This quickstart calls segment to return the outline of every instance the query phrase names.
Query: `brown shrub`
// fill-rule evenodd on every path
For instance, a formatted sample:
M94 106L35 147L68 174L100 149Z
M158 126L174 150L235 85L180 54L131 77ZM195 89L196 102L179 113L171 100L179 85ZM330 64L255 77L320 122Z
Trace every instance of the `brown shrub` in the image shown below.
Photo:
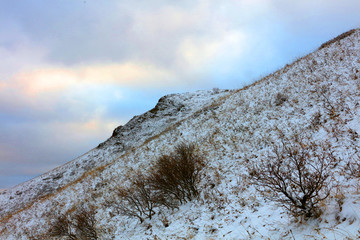
M74 231L73 224L69 219L67 214L61 214L60 216L56 217L56 218L53 222L49 230L49 237L66 237L67 239L74 240L78 240L78 239Z
M75 223L74 225L76 229L77 234L79 238L79 239L94 240L98 239L98 235L96 229L96 225L95 212L94 208L86 208L82 207L77 211L76 211L73 217Z
M360 178L360 153L356 153L347 163L344 170L345 170L346 174L351 177Z
M275 97L274 103L276 106L280 106L281 105L288 100L288 96L284 94L279 92Z
M142 223L146 217L151 219L154 214L156 209L161 207L176 208L181 204L191 200L198 196L200 191L199 183L201 178L201 172L204 166L204 159L196 152L194 144L181 144L176 147L174 152L167 155L162 155L155 163L148 175L134 174L134 180L130 182L130 186L126 187L121 187L116 190L116 197L106 203L107 206L114 209L119 214L126 216L138 218Z
M158 194L157 200L160 204L170 208L175 208L179 205L196 198L200 193L199 183L201 179L201 172L204 166L205 166L203 157L197 153L196 153L194 144L188 144L182 143L176 147L174 152L168 155L161 156L155 164L149 175L149 182L151 186Z
M131 187L122 187L117 190L117 194L118 200L114 201L108 203L109 206L114 208L120 214L131 217L137 217L142 223L145 217L151 219L155 213L154 208L158 206L158 202L154 191L150 186L146 178L139 174L135 178L131 183Z
M96 226L95 211L93 207L86 208L82 206L79 209L72 213L69 212L65 214L61 214L57 216L54 216L48 234L49 237L64 237L71 240L94 240L98 239L98 235L96 230Z

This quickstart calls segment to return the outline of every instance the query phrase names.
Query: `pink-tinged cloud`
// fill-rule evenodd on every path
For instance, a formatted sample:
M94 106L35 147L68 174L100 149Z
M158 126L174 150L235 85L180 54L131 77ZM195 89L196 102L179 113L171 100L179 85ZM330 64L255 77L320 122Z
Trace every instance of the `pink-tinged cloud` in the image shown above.
M77 111L88 111L89 104L94 103L94 110L105 106L101 106L101 99L106 98L111 95L113 100L118 100L122 98L124 89L128 91L132 89L137 91L146 89L161 90L171 87L175 88L183 84L179 79L174 77L174 73L168 70L159 68L154 65L128 62L130 63L119 64L115 63L109 64L96 64L71 67L38 67L31 71L25 71L18 73L4 81L0 81L0 110L14 111L21 108L26 108L44 112L54 111L56 106L63 105L68 105L67 109Z
M168 71L164 69L160 69L151 65L128 63L123 64L108 64L90 65L72 68L68 67L57 67L38 69L31 71L19 73L13 77L12 81L0 85L2 90L9 88L17 89L28 96L35 97L40 94L46 92L55 92L64 91L70 88L81 85L94 84L102 85L107 84L117 85L121 87L133 88L137 89L154 87L157 88L162 88L166 86L179 84L179 82L172 81L173 75Z

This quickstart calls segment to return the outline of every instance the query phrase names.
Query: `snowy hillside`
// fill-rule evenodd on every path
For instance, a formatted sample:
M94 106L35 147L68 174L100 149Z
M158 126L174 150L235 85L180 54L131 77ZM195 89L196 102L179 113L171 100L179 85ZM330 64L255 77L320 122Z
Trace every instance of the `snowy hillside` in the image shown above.
M8 190L0 191L0 200L1 206L7 206L0 209L0 216L16 211L24 207L33 201L53 193L85 175L90 171L99 167L103 167L111 163L127 151L133 149L142 144L150 138L159 134L180 120L204 107L212 102L214 98L218 98L227 95L229 91L215 90L215 91L190 93L185 95L173 94L162 97L154 108L142 115L133 117L126 125L117 127L113 132L113 136L96 148L68 163L25 183Z
M51 239L49 230L59 216L74 213L83 206L93 209L98 239L356 239L360 237L360 188L359 177L360 155L359 151L360 113L360 30L354 30L322 45L318 50L243 89L228 91L215 90L171 95L161 98L155 108L144 114L135 117L128 123L115 129L110 139L77 159L32 180L0 193L0 239ZM172 153L180 143L196 143L197 153L207 159L199 185L200 193L198 197L175 208L157 207L151 219L147 218L142 222L136 217L130 217L116 211L111 203L118 200L117 189L129 185L140 173L145 175L152 171L152 167L162 155ZM310 175L320 169L326 169L325 186L319 192L330 189L318 203L316 216L306 217L300 213L295 217L293 208L287 209L289 205L268 189L256 179L267 164L281 155L280 150L290 146L298 150L290 152L294 155L305 152L304 156L311 156L310 168L314 170ZM297 175L296 169L290 169L289 173ZM291 154L285 154L285 159L291 159ZM286 190L293 189L292 184ZM325 163L320 166L314 163Z

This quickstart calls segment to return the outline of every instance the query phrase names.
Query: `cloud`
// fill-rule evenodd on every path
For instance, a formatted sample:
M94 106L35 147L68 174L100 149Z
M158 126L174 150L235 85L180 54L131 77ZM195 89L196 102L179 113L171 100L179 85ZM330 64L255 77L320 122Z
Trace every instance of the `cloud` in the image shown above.
M186 68L190 70L195 72L200 71L205 68L205 69L209 68L209 64L213 68L219 62L226 60L232 60L241 56L243 52L243 48L247 46L246 38L245 34L240 31L233 31L229 32L225 32L214 35L211 41L206 38L185 38L179 47L178 52L179 63L180 62L186 65L181 68L185 69Z
M28 72L24 72L16 75L13 80L9 85L16 88L23 89L24 93L30 96L35 96L45 92L54 92L66 90L77 85L85 84L97 84L101 85L106 84L110 84L133 88L147 88L156 86L160 88L167 85L172 85L171 79L172 77L171 73L163 69L156 68L155 66L143 64L127 63L122 64L108 64L90 65L79 67L70 68L62 67L57 67L41 69Z
M299 1L269 0L250 0L230 1L201 0L176 2L153 1L136 1L130 2L109 0L105 2L90 0L85 4L81 1L54 1L47 3L39 0L31 1L24 0L21 4L11 1L4 5L2 14L11 24L12 28L18 29L33 41L50 50L47 57L51 61L68 65L76 65L81 62L87 64L95 62L149 62L161 68L176 68L179 49L184 43L184 39L192 39L201 38L203 42L212 42L214 37L240 32L248 37L258 36L267 37L268 31L277 36L291 32L295 34L318 33L327 34L337 28L341 31L346 30L344 26L359 24L358 13L360 3L356 0L337 1L333 0ZM357 23L348 24L352 21Z
M158 98L167 93L190 91L215 87L226 88L240 87L308 52L332 37L360 24L360 4L358 0L317 0L313 1L259 0L190 0L178 1L142 0L136 1L112 0L103 1L91 0L84 1L70 0L53 1L31 0L17 1L5 0L0 2L0 59L3 59L0 70L0 169L11 169L15 177L7 182L23 179L50 169L79 155L107 138L116 125L123 124L135 114L140 114L155 105Z
M130 95L123 92L137 92L147 89L163 90L183 84L178 79L174 78L171 72L148 64L124 63L126 64L105 64L89 65L70 68L68 67L58 67L40 68L30 71L26 71L18 73L9 80L0 82L0 110L12 113L26 109L31 109L36 112L45 112L50 113L59 111L70 118L69 113L74 112L77 117L79 113L89 111L93 112L107 104L116 101L130 101L125 97Z
M21 71L29 71L39 67L45 67L50 65L45 60L48 53L47 49L31 41L25 36L20 34L13 37L8 36L4 37L0 36L0 59L2 59L2 63L0 65L0 83L3 87L5 81L9 82L11 77Z

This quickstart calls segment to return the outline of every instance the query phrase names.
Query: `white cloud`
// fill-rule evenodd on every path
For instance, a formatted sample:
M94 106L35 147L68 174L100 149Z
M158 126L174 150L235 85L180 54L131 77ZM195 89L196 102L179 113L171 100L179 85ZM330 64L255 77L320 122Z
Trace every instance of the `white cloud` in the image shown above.
M32 152L32 160L39 159L38 169L41 164L46 165L47 157L58 154L62 161L70 160L71 153L66 155L64 151L76 152L86 150L95 142L111 133L113 127L126 121L130 114L139 114L156 101L159 94L216 87L235 88L279 67L294 58L309 51L333 36L360 24L360 2L356 0L309 0L299 1L277 0L237 0L131 1L111 0L104 2L90 0L85 3L69 0L57 4L37 0L25 3L9 2L13 5L8 12L5 2L0 3L0 57L0 113L7 117L1 120L1 131L5 140L17 133L18 138L13 141L14 146L24 149L30 138L33 143L32 147L40 150ZM0 148L0 156L14 159L14 163L31 155L17 156ZM63 152L49 145L47 138L55 139L51 144L65 147ZM48 150L45 158L36 153Z
M42 67L49 65L45 59L49 51L44 47L40 46L36 43L32 42L24 36L19 39L9 39L7 40L0 37L0 59L2 59L0 66L0 83L5 81L9 81L12 76L22 71L26 71L35 69L41 66ZM12 42L7 46L1 46L1 40Z
M208 37L204 38L189 38L185 39L179 47L178 52L179 56L179 61L185 63L182 69L187 69L195 71L203 70L211 64L211 67L215 67L216 63L219 62L240 57L243 52L243 48L248 46L247 40L245 34L240 31L230 31L228 32L224 31L214 35L212 38Z

